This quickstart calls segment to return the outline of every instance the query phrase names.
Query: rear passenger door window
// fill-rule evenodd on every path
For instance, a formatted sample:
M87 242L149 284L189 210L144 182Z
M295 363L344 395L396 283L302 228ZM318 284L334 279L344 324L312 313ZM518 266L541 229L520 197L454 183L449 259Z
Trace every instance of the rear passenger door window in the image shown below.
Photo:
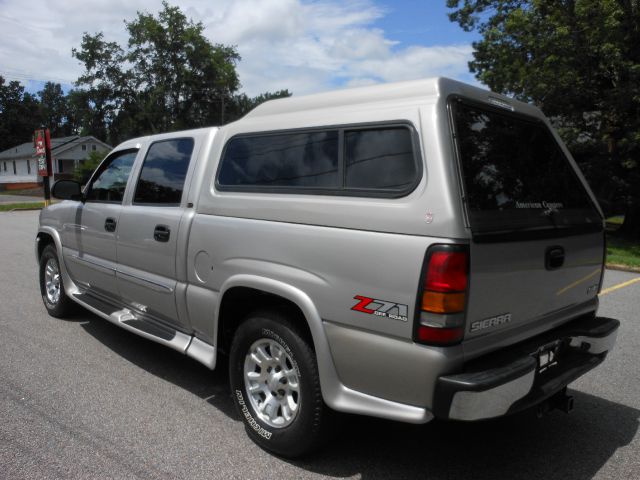
M178 206L181 201L186 176L193 150L194 142L193 138L181 138L155 142L150 146L146 155L136 187L133 203L138 204L151 205Z

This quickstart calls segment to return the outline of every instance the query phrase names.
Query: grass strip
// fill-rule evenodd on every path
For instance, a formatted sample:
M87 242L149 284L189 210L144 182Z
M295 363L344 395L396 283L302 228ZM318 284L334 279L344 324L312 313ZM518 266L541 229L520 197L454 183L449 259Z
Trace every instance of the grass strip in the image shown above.
M44 208L44 202L25 202L23 203L18 203L0 204L0 212L7 212L16 210L39 209Z

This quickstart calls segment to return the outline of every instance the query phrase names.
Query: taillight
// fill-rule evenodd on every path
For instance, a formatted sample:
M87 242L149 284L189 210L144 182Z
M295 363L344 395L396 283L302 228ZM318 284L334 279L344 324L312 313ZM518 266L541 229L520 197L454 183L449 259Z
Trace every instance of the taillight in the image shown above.
M459 343L464 335L464 320L468 283L469 255L467 246L461 245L434 245L427 252L421 288L418 317L416 322L415 341L435 345L448 345Z

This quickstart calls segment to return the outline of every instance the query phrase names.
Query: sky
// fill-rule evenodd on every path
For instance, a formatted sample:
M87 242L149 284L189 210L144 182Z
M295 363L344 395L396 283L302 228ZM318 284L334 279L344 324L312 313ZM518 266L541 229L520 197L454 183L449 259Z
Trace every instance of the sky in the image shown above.
M467 66L477 34L465 32L447 18L446 0L313 0L181 0L178 4L187 17L205 25L204 35L213 43L236 45L242 59L237 66L243 91L252 97L264 92L287 89L296 96L339 88L436 76L445 76L471 83L477 83ZM8 80L20 80L30 92L37 92L46 80L61 83L67 91L84 69L71 54L72 47L79 47L83 32L103 32L106 40L126 46L127 36L123 20L134 20L137 10L155 14L162 8L161 0L32 0L26 5L23 0L0 0L0 74Z

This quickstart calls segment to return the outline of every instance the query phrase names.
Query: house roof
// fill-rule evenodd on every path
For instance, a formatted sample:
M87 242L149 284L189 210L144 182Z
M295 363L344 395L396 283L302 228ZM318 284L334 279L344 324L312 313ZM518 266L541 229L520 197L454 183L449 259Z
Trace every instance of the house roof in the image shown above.
M112 147L92 136L80 136L76 135L74 136L60 137L51 139L52 154L56 154L83 143L90 141L103 146L107 149L111 149ZM32 142L28 142L21 144L0 152L0 160L7 160L23 158L32 158L35 154L35 148Z

